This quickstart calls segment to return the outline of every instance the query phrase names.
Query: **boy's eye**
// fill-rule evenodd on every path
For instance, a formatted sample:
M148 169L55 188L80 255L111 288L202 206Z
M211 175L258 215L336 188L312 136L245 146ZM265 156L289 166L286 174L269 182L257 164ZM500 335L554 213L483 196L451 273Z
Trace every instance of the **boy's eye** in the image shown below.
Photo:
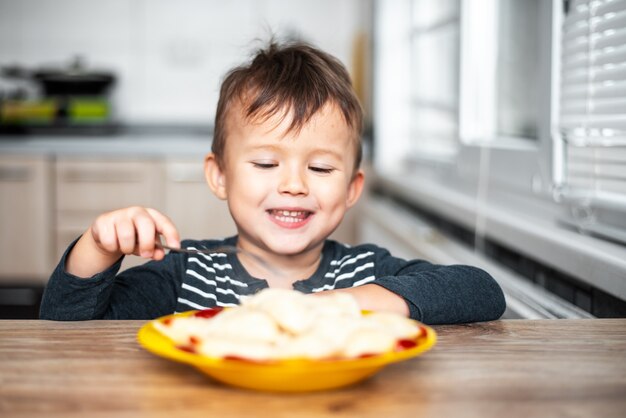
M334 168L329 167L315 166L310 166L309 169L314 172L324 174L328 174L334 171Z
M271 162L255 162L253 161L252 163L254 167L262 169L267 169L275 167L279 164Z

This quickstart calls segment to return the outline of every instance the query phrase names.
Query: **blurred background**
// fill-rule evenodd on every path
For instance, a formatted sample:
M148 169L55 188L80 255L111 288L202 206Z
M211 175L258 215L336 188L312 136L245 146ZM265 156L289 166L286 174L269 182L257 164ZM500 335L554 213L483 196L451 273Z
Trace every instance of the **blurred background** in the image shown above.
M156 207L172 218L186 238L214 238L236 232L224 203L212 197L202 175L203 156L209 151L220 82L227 70L243 62L270 38L307 41L338 57L349 70L367 115L363 139L366 148L367 194L332 237L348 243L375 242L399 256L446 264L461 263L482 266L498 280L507 296L507 318L573 318L626 316L626 0L498 0L233 0L108 0L0 0L0 318L36 318L43 287L65 248L103 211L133 205ZM124 268L142 261L128 256Z

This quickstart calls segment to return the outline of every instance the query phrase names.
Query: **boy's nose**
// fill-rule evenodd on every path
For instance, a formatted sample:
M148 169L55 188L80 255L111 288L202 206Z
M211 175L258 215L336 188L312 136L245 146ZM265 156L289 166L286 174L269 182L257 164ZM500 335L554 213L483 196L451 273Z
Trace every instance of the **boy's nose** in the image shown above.
M305 177L305 173L302 173L301 170L293 168L295 169L285 169L282 174L281 179L279 187L279 193L283 194L300 195L308 195L308 190L307 183Z

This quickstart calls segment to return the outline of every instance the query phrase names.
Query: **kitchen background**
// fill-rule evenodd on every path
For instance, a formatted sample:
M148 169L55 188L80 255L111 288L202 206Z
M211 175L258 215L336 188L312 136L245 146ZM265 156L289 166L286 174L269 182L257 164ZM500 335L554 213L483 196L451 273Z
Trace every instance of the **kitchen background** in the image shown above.
M270 37L307 40L338 57L349 69L367 114L365 137L369 191L334 236L349 243L373 241L404 257L422 257L438 263L467 263L481 266L493 274L506 291L509 318L552 318L626 315L626 124L626 60L626 2L621 0L584 1L538 0L233 0L111 0L104 2L88 0L0 0L0 318L35 317L42 288L64 249L103 211L136 204L156 207L172 217L184 237L226 236L234 231L225 206L210 195L202 175L202 158L210 147L212 125L221 77ZM141 262L128 258L125 267Z
M119 121L126 123L153 124L187 124L210 125L217 102L219 83L226 70L239 63L261 44L255 40L267 40L272 33L280 37L296 37L311 41L335 55L348 65L352 64L355 44L360 32L369 26L367 3L354 0L331 1L245 0L223 1L207 0L114 0L105 2L73 0L48 1L42 0L4 1L0 1L0 61L4 65L17 64L32 68L47 66L61 67L69 65L76 56L81 57L89 68L106 70L115 73L117 80L112 96L113 108Z
M270 38L308 40L333 54L345 63L358 83L364 104L368 102L364 81L366 36L371 27L371 2L355 0L330 1L246 0L223 1L211 0L114 0L105 2L76 0L0 0L0 287L0 317L35 317L43 285L66 246L86 229L99 212L136 204L157 207L173 218L184 237L222 237L235 232L224 203L212 197L203 179L202 157L210 150L211 132L221 79L230 68L241 63ZM354 241L354 223L347 222L337 236L346 241ZM124 267L142 262L128 259Z

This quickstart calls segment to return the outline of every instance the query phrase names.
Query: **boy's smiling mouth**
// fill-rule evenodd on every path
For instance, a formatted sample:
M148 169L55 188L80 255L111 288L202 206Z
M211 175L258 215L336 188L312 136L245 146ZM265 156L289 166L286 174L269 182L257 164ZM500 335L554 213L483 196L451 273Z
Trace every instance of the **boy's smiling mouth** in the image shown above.
M306 210L299 208L278 208L276 209L268 209L266 212L270 215L270 219L275 223L282 227L291 228L297 228L302 226L308 222L313 213L312 211Z

